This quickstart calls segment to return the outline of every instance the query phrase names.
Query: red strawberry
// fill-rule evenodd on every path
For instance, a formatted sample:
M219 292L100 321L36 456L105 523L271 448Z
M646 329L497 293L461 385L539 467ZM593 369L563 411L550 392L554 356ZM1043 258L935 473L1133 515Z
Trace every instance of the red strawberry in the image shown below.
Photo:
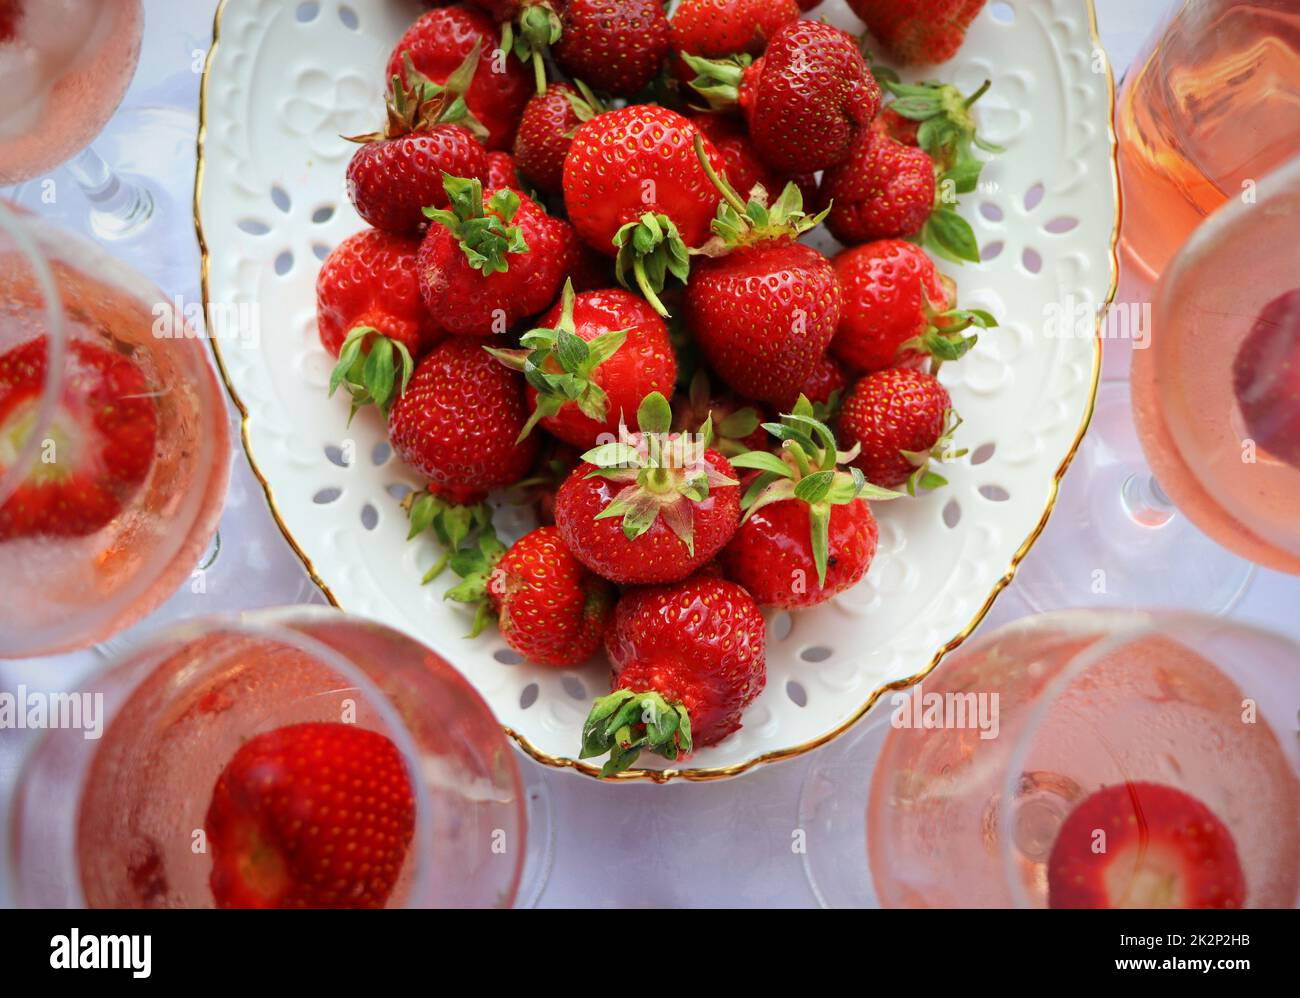
M630 97L646 87L658 72L669 49L669 24L660 0L566 0L561 16L562 32L552 51L557 63L570 77L584 80L595 90L623 97Z
M827 423L838 414L843 395L848 387L848 378L843 368L833 356L826 352L815 364L811 373L795 395L776 403L781 412L792 412L801 394L813 404L815 418Z
M501 151L495 151L487 154L488 167L485 182L485 188L491 191L503 188L511 188L518 189L522 186L515 159L508 153Z
M1106 786L1087 797L1066 817L1059 830L1047 864L1048 905L1053 908L1206 908L1217 909L1242 908L1248 888L1230 829L1202 802L1175 787L1143 782L1131 782Z
M776 175L761 161L753 147L743 126L731 116L701 113L689 117L704 136L711 141L722 157L725 165L723 173L730 185L744 197L748 197L756 184L762 185L769 197L777 195L784 185ZM815 180L812 189L816 189Z
M751 596L738 584L712 577L696 577L676 584L633 590L621 597L605 642L614 670L612 693L596 700L584 726L581 759L610 755L601 773L607 777L628 769L645 749L672 760L690 755L695 747L716 744L741 727L741 713L765 687L765 622Z
M408 66L406 83L394 75L388 99L388 116L384 131L354 137L352 141L361 143L347 169L347 194L361 217L376 228L399 234L413 234L424 228L424 207L446 208L448 202L442 183L442 173L484 179L488 170L487 153L469 128L484 134L482 126L469 116L460 97L472 78L480 56L477 47L448 81L445 89L429 83Z
M768 435L761 425L765 414L759 406L712 390L707 373L700 368L694 374L690 383L687 397L674 406L673 430L679 432L703 432L706 425L712 430L714 448L727 458L767 445Z
M578 128L565 161L563 184L567 213L578 234L594 248L616 256L619 279L625 283L630 270L643 293L661 315L668 314L658 296L669 272L684 282L689 274L689 249L706 242L720 195L697 159L693 144L700 131L687 118L657 105L633 105L598 115ZM715 170L726 169L721 154L705 139L705 151Z
M480 11L461 6L433 9L418 18L397 43L387 63L387 77L406 76L405 63L408 55L415 70L435 83L445 83L477 46L484 55L490 55L501 48L501 34L490 18ZM532 76L519 61L485 58L480 61L463 96L469 111L487 130L486 145L489 150L509 149L519 116L532 90Z
M968 27L985 4L985 0L849 0L849 5L893 60L906 64L929 64L945 62L956 54L964 40Z
M708 255L694 266L688 282L685 314L687 323L711 368L738 394L774 404L799 390L830 343L840 318L841 294L832 263L812 247L795 240L821 218L804 215L799 189L790 183L770 210L760 197L744 202L717 174L713 176L725 198L713 227L718 237L707 249Z
M344 383L353 397L353 413L363 404L374 403L384 410L414 365L443 334L435 325L420 296L415 264L420 239L369 229L346 238L326 259L317 278L317 327L323 346L340 360L331 379L331 394Z
M398 456L442 490L457 490L448 496L453 503L468 504L491 490L515 483L530 469L537 448L535 438L516 441L527 420L523 378L489 357L478 340L451 338L437 345L417 367L407 388L393 404L389 417L389 437ZM413 508L413 534L418 532Z
M244 743L226 765L217 780L203 826L214 859L209 881L216 904L223 908L379 908L385 906L405 864L415 825L415 796L406 763L395 744L382 734L343 723L301 723L265 732Z
M62 397L24 476L0 507L0 542L26 537L82 537L96 533L121 514L148 476L155 457L158 412L154 397L159 392L129 356L88 340L72 340L65 346ZM0 478L22 458L36 425L48 376L48 342L43 335L0 354Z
M619 584L659 583L680 580L711 559L733 535L739 520L739 490L730 465L718 451L707 449L707 436L670 434L671 412L665 397L656 392L647 397L638 410L637 421L641 431L586 452L581 463L560 488L556 501L556 522L570 550L591 569Z
M917 363L927 354L940 361L958 359L974 345L977 337L961 335L966 328L996 326L996 320L984 311L955 309L955 284L938 273L928 255L915 244L899 240L881 240L844 250L832 260L843 294L840 324L831 343L831 352L853 371L868 372L894 365Z
M485 196L478 180L444 177L451 209L426 211L432 223L419 250L417 266L421 292L427 308L443 328L454 334L481 336L506 333L517 321L541 312L555 300L568 269L573 246L567 222L550 216L529 197L506 188Z
M945 479L929 469L929 459L950 460L967 452L950 448L951 437L960 424L947 391L930 373L906 368L893 368L875 372L860 380L844 403L839 423L842 444L861 449L852 462L873 485L892 488L905 484L913 495L919 489L932 489L947 484Z
M514 142L515 159L526 177L541 190L553 194L562 193L564 163L575 132L582 123L594 117L601 109L591 92L580 82L577 89L565 83L551 83L544 93L533 97L525 107Z
M739 104L747 122L752 143L769 166L786 174L810 173L844 162L859 131L869 126L880 105L880 88L865 63L854 37L821 21L799 20L784 25L772 37L763 56L746 67L743 61L713 61L687 55L684 59L699 75L692 85L718 109Z
M560 667L583 664L599 648L614 605L615 594L608 582L588 570L565 548L556 527L541 527L524 536L507 550L490 531L481 536L478 547L453 553L450 565L465 580L448 592L447 598L479 606L471 636L477 636L494 612L501 634L509 646L535 664Z
M908 237L921 233L935 204L935 183L934 166L929 156L919 148L904 145L870 128L860 133L852 148L849 159L823 173L818 195L818 207L830 207L825 221L828 228L840 243L851 245L878 239Z
M641 401L652 392L672 393L678 369L665 323L642 298L619 288L574 294L571 283L567 282L560 302L540 320L539 327L522 335L522 350L492 350L495 357L526 376L532 415L523 431L526 435L536 423L562 440L585 450L596 445L603 434L613 440L621 426L633 421Z
M769 39L784 25L799 19L800 11L796 0L681 0L672 15L670 39L672 49L678 53L686 52L698 56L714 58L743 53L753 56L761 54Z
M1300 468L1300 319L1300 289L1293 289L1272 300L1257 314L1251 329L1237 350L1232 369L1235 395L1248 433L1263 450L1292 466Z
M781 456L760 450L735 457L734 466L760 473L748 486L741 506L745 511L742 524L720 557L727 576L745 587L760 605L796 608L816 605L853 586L864 577L876 552L877 528L867 500L896 498L897 494L868 485L859 469L841 470L840 465L852 456L838 454L835 439L827 425L813 418L811 402L800 398L791 415L783 416L780 424L766 424L782 442Z

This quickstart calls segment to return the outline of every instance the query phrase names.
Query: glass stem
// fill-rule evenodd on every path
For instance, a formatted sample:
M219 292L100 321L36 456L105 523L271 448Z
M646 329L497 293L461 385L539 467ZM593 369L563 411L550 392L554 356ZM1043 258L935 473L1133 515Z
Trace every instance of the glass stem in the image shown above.
M1129 475L1121 487L1121 499L1128 513L1135 521L1144 526L1155 527L1163 526L1173 518L1176 512L1176 508L1159 484L1154 475L1148 472L1136 472Z
M136 234L148 224L154 214L154 200L146 188L120 177L93 149L89 147L66 164L81 191L91 204L92 225L97 234L108 239L124 238Z

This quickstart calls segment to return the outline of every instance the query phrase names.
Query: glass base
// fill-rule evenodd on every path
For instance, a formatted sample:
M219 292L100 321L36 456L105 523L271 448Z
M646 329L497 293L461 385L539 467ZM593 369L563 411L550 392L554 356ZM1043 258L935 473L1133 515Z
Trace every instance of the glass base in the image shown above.
M197 284L197 245L191 221L197 124L194 114L174 108L138 107L121 109L91 146L112 172L112 180L94 185L99 189L83 187L70 167L61 168L50 177L35 179L10 190L10 198L56 225L103 243L114 257L135 268L169 294L185 293Z
M865 719L836 740L815 752L801 789L798 810L798 826L805 834L802 863L807 881L820 906L827 908L877 908L881 906L869 867L867 813L871 779L890 728L888 701L877 704Z
M527 823L526 852L519 889L514 904L515 908L532 908L537 906L550 878L555 856L554 820L550 795L546 785L546 770L518 751L517 760L524 787Z
M1093 422L1064 481L1047 527L1019 569L1014 589L1035 611L1072 607L1134 609L1161 607L1225 615L1240 601L1254 575L1255 566L1212 541L1170 503L1150 474L1132 423L1128 382L1104 381L1100 387Z

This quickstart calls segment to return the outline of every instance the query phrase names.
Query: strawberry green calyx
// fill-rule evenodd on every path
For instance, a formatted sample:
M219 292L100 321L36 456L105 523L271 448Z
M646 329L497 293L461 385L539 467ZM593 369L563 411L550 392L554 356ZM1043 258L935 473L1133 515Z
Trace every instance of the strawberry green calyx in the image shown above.
M688 85L707 101L707 111L725 111L735 109L739 103L739 91L745 70L752 64L752 58L747 54L739 54L720 59L709 59L682 52L680 56L687 66L698 75Z
M341 347L339 357L329 380L329 398L341 387L345 385L352 398L348 425L364 405L374 404L386 415L391 404L406 388L414 369L413 358L405 345L380 333L377 329L367 326L358 326L349 331Z
M477 41L468 55L443 84L434 83L415 68L409 52L403 52L403 74L392 76L386 100L387 117L384 130L345 138L360 144L394 138L430 128L439 124L459 124L481 141L487 138L488 130L469 110L465 97L481 58L481 41Z
M929 355L931 359L931 374L937 374L943 362L959 360L969 352L978 342L978 334L965 335L967 330L993 328L999 326L996 318L985 310L955 308L940 312L934 309L923 286L922 290L923 308L928 325L925 332L904 342L899 348L899 352L914 351Z
M975 190L983 164L972 152L972 145L990 153L1003 153L1005 148L978 137L971 108L989 89L991 81L987 80L970 96L963 95L955 86L930 81L912 84L882 79L881 85L896 98L887 106L900 116L919 123L916 143L933 158L939 171L939 179L951 179L958 193L969 193Z
M522 62L532 65L535 77L536 91L539 95L544 93L547 85L544 54L548 47L559 41L562 33L562 24L559 14L546 2L527 4L519 13L515 22L506 22L502 27L501 50L507 53L512 52Z
M604 421L608 413L607 393L592 379L596 369L617 352L626 339L628 329L606 332L587 342L576 335L573 315L575 297L571 280L566 280L561 299L561 316L555 328L537 328L524 333L520 342L525 349L507 350L485 347L489 353L508 367L524 374L526 381L537 391L536 406L515 442L525 439L541 419L555 415L565 403L572 402L590 419Z
M924 452L902 451L903 455L915 466L916 470L909 476L906 487L909 495L915 496L918 491L929 491L948 485L947 479L930 468L931 460L943 462L963 457L967 452L967 448L953 448L952 443L953 435L963 421L955 410L950 408L944 412L944 425L942 434L930 450Z
M705 152L702 135L696 134L694 141L695 152L703 170L722 196L716 216L710 224L716 237L696 252L711 256L721 255L735 248L773 239L795 239L819 224L830 211L830 205L816 215L808 215L803 209L802 193L796 183L788 182L776 202L768 207L768 193L760 185L750 192L747 200L743 199L723 176L717 173Z
M486 276L509 269L508 255L528 252L528 247L518 226L511 225L520 207L519 194L505 187L492 194L485 211L480 180L473 178L459 178L443 172L443 185L450 202L449 209L424 208L424 215L434 223L442 225L456 238L471 266Z
M446 568L454 554L461 551L471 538L490 536L494 538L491 507L474 497L456 497L439 494L431 484L427 491L413 492L406 496L401 505L407 511L410 522L407 540L413 539L426 531L431 531L444 549L443 555L436 560L421 580L422 585L428 584Z
M602 444L582 455L582 459L595 467L587 477L601 477L625 485L595 518L621 517L624 536L632 541L649 530L660 516L693 557L694 553L694 506L708 497L711 489L739 483L716 470L705 456L713 434L710 420L698 434L671 433L672 413L668 402L659 391L645 397L637 412L639 434L628 434L623 427L618 441Z
M669 273L684 284L689 277L690 253L672 219L666 214L647 212L638 220L624 224L614 235L613 244L617 247L616 272L619 282L628 288L628 272L631 271L636 284L643 295L660 316L667 318L670 314L659 298L657 293L664 289Z
M445 599L475 606L475 614L472 626L467 638L478 637L495 614L489 592L489 587L493 569L507 551L506 547L497 537L489 523L481 529L476 544L472 546L454 548L446 560L453 572L463 580L443 594Z
M857 456L857 447L847 453L838 451L833 433L824 423L814 418L812 404L802 394L792 412L782 416L780 422L764 423L762 427L782 442L780 455L765 451L752 451L732 459L733 466L760 471L742 499L743 522L764 506L771 503L794 499L804 502L809 508L810 540L819 586L824 585L829 554L829 529L831 508L836 505L846 505L860 499L877 501L900 498L901 493L871 485L857 467L843 468Z
M692 750L691 726L688 712L682 704L671 704L658 692L639 692L623 689L597 699L584 724L580 759L610 755L601 772L601 777L611 777L630 768L643 750L649 750L671 761L689 755Z

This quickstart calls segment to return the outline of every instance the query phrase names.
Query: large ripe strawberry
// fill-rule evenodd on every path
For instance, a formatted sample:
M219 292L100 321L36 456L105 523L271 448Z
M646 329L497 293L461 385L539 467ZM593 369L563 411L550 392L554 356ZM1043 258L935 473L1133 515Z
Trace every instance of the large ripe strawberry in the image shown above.
M383 411L408 380L415 361L421 358L443 334L434 323L421 298L415 269L420 239L368 229L344 239L326 258L317 278L317 328L323 346L339 360L331 377L330 394L344 384L352 397L352 413L365 404L376 403Z
M501 635L509 646L535 664L559 667L583 664L599 649L616 598L613 587L578 561L563 544L558 530L552 526L535 529L506 549L490 530L481 535L477 546L453 553L450 560L451 567L464 580L448 592L447 598L478 607L470 637L477 636L495 613Z
M1058 831L1047 865L1048 906L1055 908L1230 909L1244 906L1248 889L1233 837L1223 822L1201 801L1174 787L1144 782L1127 782L1104 787L1087 797L1068 814Z
M396 745L381 733L342 723L302 723L279 728L255 736L240 747L218 776L203 826L213 860L209 884L217 906L224 908L381 908L387 903L405 864L415 825L414 794L407 765Z
M569 549L587 566L611 581L624 585L671 582L682 579L710 560L729 540L739 523L739 490L731 466L719 452L708 448L709 434L670 434L671 412L665 397L656 392L647 397L636 414L640 432L621 435L621 439L592 449L560 488L556 499L555 520Z
M782 442L780 456L766 451L755 451L733 458L734 467L758 471L742 499L743 523L720 556L726 576L744 586L760 605L794 608L814 606L855 585L864 577L875 554L878 533L868 500L896 498L898 494L868 484L860 470L840 467L854 456L839 453L830 428L814 418L811 402L802 397L788 416L764 426Z
M706 113L691 115L690 120L721 154L725 165L723 173L730 185L744 197L748 197L756 184L761 185L770 197L775 197L784 186L779 177L764 164L750 142L744 126L732 116Z
M583 83L579 82L574 86L564 83L551 83L542 94L533 97L525 107L514 142L514 152L517 164L525 176L542 191L552 194L562 193L564 163L575 132L582 123L596 116L603 109Z
M960 359L976 343L976 337L962 334L973 326L983 328L996 325L996 320L985 311L956 309L956 287L951 280L939 274L929 256L918 245L900 240L881 240L847 249L834 257L833 264L844 297L840 320L830 351L854 372L869 372L895 365L917 363L928 354L937 361Z
M387 102L388 113L384 131L352 137L361 145L351 159L346 174L348 195L359 215L373 227L399 234L413 234L424 228L424 207L445 208L448 202L442 183L443 173L485 180L488 170L487 153L472 131L485 135L482 126L469 115L461 95L469 85L479 61L479 51L476 47L443 87L432 84L408 66L405 83L394 75Z
M839 429L842 444L859 450L852 462L873 485L892 488L906 484L909 493L944 486L947 480L929 468L931 458L942 461L962 456L967 451L951 448L951 438L961 421L954 410L948 392L932 374L908 368L891 368L871 373L859 381L845 401L840 414Z
M672 761L690 755L694 748L716 744L741 727L741 713L765 687L765 621L751 596L740 585L717 578L699 576L679 583L631 590L618 601L605 645L614 670L612 693L596 700L584 725L580 759L609 755L601 774L610 777L631 767L642 751L651 751Z
M147 478L155 458L158 412L155 396L159 390L129 356L92 341L72 339L65 348L63 382L57 406L23 478L0 507L0 542L27 537L82 537L98 532L121 514ZM38 420L49 371L49 345L43 335L0 354L0 478L23 458Z
M415 70L434 83L443 84L452 76L476 47L484 54L463 97L469 111L487 129L486 146L490 150L509 149L521 111L533 90L532 76L518 60L502 60L488 57L500 49L501 33L490 17L479 10L461 6L433 9L420 16L405 33L394 48L387 65L387 77L406 76L407 56Z
M945 62L956 54L964 40L968 27L985 4L985 0L849 0L849 6L866 24L871 34L894 61L906 64L931 64Z
M585 450L595 446L603 434L612 439L623 425L635 426L636 413L644 397L654 392L671 393L677 376L676 360L665 323L643 298L619 288L573 294L572 284L567 281L560 302L521 338L522 350L492 350L497 359L525 375L532 414L523 431L525 435L537 424L567 443Z
M738 104L747 122L752 143L770 167L788 175L814 172L844 162L859 131L869 126L880 105L880 88L866 64L855 39L844 31L819 21L799 20L783 25L770 40L762 57L746 65L746 57L730 60L710 60L688 55L682 57L698 75L692 86L718 110Z
M477 179L443 177L451 204L450 209L426 210L431 224L418 253L417 268L421 293L427 308L441 327L454 334L484 336L504 334L519 320L538 314L555 300L569 266L573 246L567 222L551 216L528 196L506 188L486 195Z
M905 145L873 129L864 129L855 141L848 160L823 172L818 194L818 206L830 208L826 218L827 229L843 244L852 245L877 239L910 237L921 233L935 205L936 192L934 166L928 154L918 148Z
M671 21L670 44L675 52L710 58L722 57L740 53L756 56L761 54L769 39L784 25L799 19L800 11L796 0L682 0L675 9Z
M438 496L457 506L469 506L483 499L490 490L514 484L529 471L538 448L535 438L517 440L528 416L522 376L509 370L488 355L479 340L452 337L435 346L416 369L407 388L394 403L389 414L389 437L398 456L432 482ZM418 523L412 507L412 533L418 533L428 522Z
M662 316L669 314L658 296L669 272L684 282L689 274L690 250L709 239L711 222L719 202L719 192L701 166L693 145L700 130L679 113L656 105L633 105L598 115L578 128L566 157L563 181L566 210L575 229L588 244L616 258L619 280L625 283L630 273L645 296ZM725 170L725 161L708 140L704 141L705 152L715 171Z
M562 32L551 48L557 63L570 77L585 80L594 90L622 97L631 97L647 86L658 72L669 49L669 23L660 0L566 0L561 14Z
M796 239L821 219L804 214L799 189L790 183L770 209L761 196L744 202L724 180L712 174L725 198L713 227L717 237L705 247L706 256L694 266L688 282L685 313L687 324L709 365L733 390L749 398L776 404L799 390L830 343L840 318L841 292L832 264L820 252Z
M1249 332L1238 348L1232 367L1234 393L1248 434L1262 450L1292 466L1300 469L1300 289L1292 289L1269 302L1256 317Z

